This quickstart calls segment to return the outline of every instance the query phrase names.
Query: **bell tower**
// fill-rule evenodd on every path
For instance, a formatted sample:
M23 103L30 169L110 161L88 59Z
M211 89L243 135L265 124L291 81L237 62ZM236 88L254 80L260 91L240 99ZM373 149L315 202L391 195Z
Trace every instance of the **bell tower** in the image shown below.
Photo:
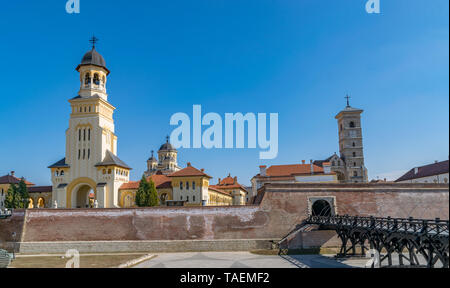
M367 182L367 171L364 162L363 144L361 122L361 114L363 110L351 107L349 103L350 96L346 96L347 102L345 109L339 112L335 117L338 121L339 137L339 144L340 158L344 161L345 169L345 179L347 183L362 183Z
M69 100L71 111L68 128L66 132L66 150L65 157L49 167L52 172L53 191L52 200L58 207L75 208L92 208L93 206L103 208L118 207L118 190L121 184L129 181L129 171L132 169L117 157L117 139L113 117L115 107L108 102L108 96L106 92L106 80L109 73L104 58L96 51L95 46L98 39L94 37L90 40L93 48L85 54L76 69L80 75L80 89L77 96Z

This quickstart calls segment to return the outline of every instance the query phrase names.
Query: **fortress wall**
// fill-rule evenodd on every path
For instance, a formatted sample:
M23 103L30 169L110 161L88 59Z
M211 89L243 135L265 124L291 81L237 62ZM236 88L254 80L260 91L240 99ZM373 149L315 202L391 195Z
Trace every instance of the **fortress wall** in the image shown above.
M32 209L26 211L23 242L58 241L123 241L146 240L203 240L226 239L278 239L282 237L308 216L310 197L334 197L337 214L386 217L409 217L433 219L437 217L449 219L449 185L403 184L371 184L351 185L329 184L275 184L265 186L261 191L261 201L258 205L248 206L202 207L166 207L123 209ZM20 229L21 212L17 212L10 220L0 220L0 240L8 239L9 233L3 230Z

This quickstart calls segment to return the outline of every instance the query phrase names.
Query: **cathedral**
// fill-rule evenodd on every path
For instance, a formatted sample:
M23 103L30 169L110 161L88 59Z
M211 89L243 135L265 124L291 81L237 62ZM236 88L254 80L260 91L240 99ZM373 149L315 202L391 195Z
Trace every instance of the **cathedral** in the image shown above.
M170 144L169 139L169 135L166 138L166 143L163 144L158 151L158 160L154 156L154 151L151 151L151 157L147 161L147 169L144 173L146 177L153 175L158 174L168 175L180 170L182 168L177 165L177 150Z

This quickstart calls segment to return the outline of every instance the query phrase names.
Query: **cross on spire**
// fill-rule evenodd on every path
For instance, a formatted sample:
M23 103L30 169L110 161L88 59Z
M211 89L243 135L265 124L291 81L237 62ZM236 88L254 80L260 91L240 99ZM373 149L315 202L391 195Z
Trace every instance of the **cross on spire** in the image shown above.
M95 44L100 40L94 36L96 35L93 35L91 39L89 41L92 45L92 49L95 49Z
M170 138L167 134L166 138L166 142L169 143L169 140Z
M346 98L347 103L347 107L350 107L349 100L351 98L347 93L346 97L343 98Z

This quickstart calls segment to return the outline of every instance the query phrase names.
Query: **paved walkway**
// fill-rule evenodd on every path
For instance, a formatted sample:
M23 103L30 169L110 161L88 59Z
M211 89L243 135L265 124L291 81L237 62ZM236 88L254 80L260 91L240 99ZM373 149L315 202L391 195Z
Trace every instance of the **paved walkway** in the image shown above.
M363 267L367 261L366 259L347 260L343 262L336 261L332 256L318 255L291 255L287 256L269 255L258 255L247 252L192 252L188 253L161 253L156 257L150 260L141 263L135 266L135 268L311 268L340 268Z

